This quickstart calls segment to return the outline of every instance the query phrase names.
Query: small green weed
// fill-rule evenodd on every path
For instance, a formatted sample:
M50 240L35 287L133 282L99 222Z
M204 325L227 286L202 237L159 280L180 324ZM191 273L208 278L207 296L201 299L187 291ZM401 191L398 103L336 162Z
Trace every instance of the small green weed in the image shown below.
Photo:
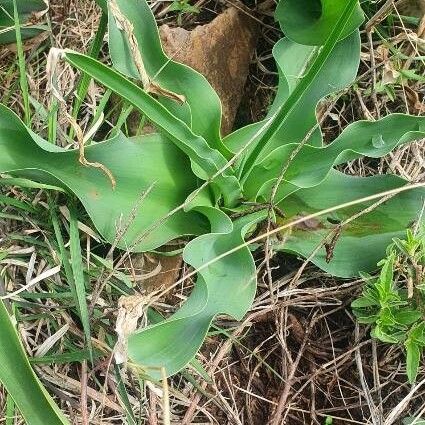
M406 351L406 368L409 381L413 384L418 373L420 360L425 344L425 239L424 228L414 231L408 229L405 241L394 237L393 243L388 247L386 258L379 263L381 270L378 278L366 274L362 275L366 283L362 296L352 303L353 310L359 322L372 325L371 336L388 344L404 344Z
M198 7L194 6L189 3L189 0L174 0L170 6L168 10L171 12L172 11L178 12L177 19L177 24L180 26L182 23L182 18L184 14L194 13L198 15L200 11Z

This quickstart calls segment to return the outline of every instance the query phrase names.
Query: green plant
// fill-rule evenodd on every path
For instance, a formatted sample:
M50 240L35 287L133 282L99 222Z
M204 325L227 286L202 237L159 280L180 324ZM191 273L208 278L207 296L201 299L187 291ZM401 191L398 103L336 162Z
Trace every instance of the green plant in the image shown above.
M410 417L406 417L408 418L403 419L403 425L425 425L425 420L421 418Z
M182 18L183 14L193 13L197 14L200 12L198 7L194 6L189 3L189 0L173 0L172 4L170 5L168 10L170 11L174 11L178 12L177 20L177 24L181 26Z
M90 57L71 51L62 52L63 59L124 99L155 125L158 133L130 138L119 132L111 139L84 147L83 137L79 137L80 151L66 150L47 142L28 128L6 106L0 106L0 172L33 179L58 186L79 199L99 232L105 240L117 247L135 252L152 250L175 238L188 236L192 238L183 251L184 260L195 269L197 281L192 294L179 310L169 318L133 333L128 340L129 362L153 378L160 378L162 367L168 376L177 373L196 355L216 314L226 314L240 320L250 307L256 291L256 267L247 238L254 236L258 224L271 219L279 226L266 237L282 232L286 243L273 238L274 248L307 257L314 251L313 262L327 272L342 277L356 276L360 270L373 270L392 238L401 236L420 208L424 189L419 185L409 186L405 180L391 175L362 178L345 175L336 169L337 165L365 156L379 158L397 147L422 137L425 133L425 118L396 114L377 121L352 123L331 144L324 146L315 111L320 100L352 83L356 76L360 55L359 27L364 16L357 0L323 0L319 12L310 0L282 0L275 14L286 36L276 44L273 53L279 69L279 89L265 120L237 130L223 139L220 134L221 108L219 98L202 75L183 65L173 62L163 53L155 21L148 4L143 0L113 0L100 3L108 17L109 50L115 70ZM276 211L284 211L285 218L276 218ZM385 202L372 205L386 194ZM259 241L267 236L263 235L250 240Z
M31 20L38 20L47 10L46 2L42 0L16 0L16 4L21 26L22 39L28 39L34 37L46 30L46 26L32 23ZM14 11L14 0L0 0L0 44L8 44L16 42Z
M381 272L377 278L363 274L366 284L361 297L351 303L358 322L372 325L371 336L384 342L392 344L404 344L406 351L406 366L408 378L412 384L415 380L418 372L420 359L425 345L425 323L424 319L425 309L425 237L423 230L415 234L408 229L406 240L395 238L393 242L388 248L386 258L380 262Z
M42 385L33 371L27 359L26 354L14 325L2 300L0 299L1 348L0 351L0 381L8 392L12 395L15 402L26 421L32 425L55 424L61 425L68 423L66 419Z

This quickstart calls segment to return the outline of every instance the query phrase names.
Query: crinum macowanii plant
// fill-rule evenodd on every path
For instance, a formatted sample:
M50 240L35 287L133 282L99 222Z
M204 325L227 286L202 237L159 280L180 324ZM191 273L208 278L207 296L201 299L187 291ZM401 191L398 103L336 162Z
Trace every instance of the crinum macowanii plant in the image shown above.
M128 360L153 378L161 378L161 368L169 377L184 368L198 352L215 316L223 313L240 321L250 307L256 293L256 268L251 251L252 242L264 240L265 234L245 242L268 219L278 222L269 236L275 249L305 257L330 274L341 277L356 276L359 271L373 271L392 237L399 237L417 216L425 191L418 185L412 188L404 179L391 175L380 175L366 178L350 176L338 171L337 166L364 156L378 159L397 147L423 137L425 133L425 118L396 113L376 121L361 121L350 124L331 144L324 145L321 131L316 118L316 107L322 99L350 85L356 77L360 59L360 37L358 28L364 19L358 0L281 0L275 15L285 36L274 45L273 53L279 72L279 82L276 96L264 120L239 129L224 138L220 136L221 107L219 98L203 76L186 66L173 62L163 52L154 18L146 0L116 0L100 3L108 16L109 50L113 64L112 68L91 57L71 51L62 52L63 59L121 97L140 111L157 129L156 133L129 138L120 133L111 139L86 146L85 157L88 162L101 164L113 176L114 186L102 169L80 164L78 151L66 150L46 142L24 125L5 105L0 108L0 172L53 183L79 198L103 240L134 252L151 251L176 238L190 238L183 252L184 261L192 267L197 277L192 293L179 310L164 320L134 332L128 339ZM128 223L117 242L117 223ZM370 208L377 201L390 193L382 203ZM283 211L285 218L276 217L276 210ZM278 232L284 238L274 239Z

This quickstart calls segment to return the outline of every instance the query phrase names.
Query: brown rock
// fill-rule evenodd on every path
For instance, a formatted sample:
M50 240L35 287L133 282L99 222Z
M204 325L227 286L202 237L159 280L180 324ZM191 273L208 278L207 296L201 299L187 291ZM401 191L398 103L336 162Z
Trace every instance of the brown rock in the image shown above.
M258 28L257 23L245 13L236 8L231 7L214 19L211 23L196 27L192 32L181 28L171 28L167 25L160 26L160 34L165 52L175 61L188 65L204 75L218 94L222 102L223 108L222 134L226 135L232 130L234 119L242 97L244 87L248 73L251 59L257 42Z

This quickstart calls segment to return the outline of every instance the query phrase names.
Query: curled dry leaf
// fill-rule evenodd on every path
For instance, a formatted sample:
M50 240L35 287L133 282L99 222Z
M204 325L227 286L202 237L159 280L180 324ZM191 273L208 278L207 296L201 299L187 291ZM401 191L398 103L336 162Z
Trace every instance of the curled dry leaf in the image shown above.
M79 148L79 161L82 165L99 169L107 176L111 183L113 190L116 186L116 181L112 173L104 164L97 162L91 162L86 159L85 154L85 144L89 137L88 135L84 135L83 131L73 116L72 116L65 110L64 114L67 120L74 130ZM46 69L48 84L48 89L59 102L66 105L66 101L62 95L59 85L58 73L57 71L59 63L63 56L65 50L56 48L51 48L48 56ZM95 123L95 130L97 125L101 123ZM94 130L92 129L90 133Z
M141 281L143 289L149 293L156 290L163 290L172 286L174 282L176 282L179 276L183 261L181 255L170 256L157 253L147 253L143 254L131 255L131 263L126 264L132 272L135 282ZM142 275L137 272L142 270Z
M420 114L424 114L425 112L425 106L423 102L419 98L418 92L410 87L409 86L405 86L406 95L410 105Z
M147 321L146 318L146 312L150 297L139 295L121 297L118 304L119 309L116 324L115 330L118 336L118 339L114 350L115 358L117 364L122 364L126 362L128 357L127 350L127 337L134 332L138 328L139 320L143 321L140 325L145 326Z

